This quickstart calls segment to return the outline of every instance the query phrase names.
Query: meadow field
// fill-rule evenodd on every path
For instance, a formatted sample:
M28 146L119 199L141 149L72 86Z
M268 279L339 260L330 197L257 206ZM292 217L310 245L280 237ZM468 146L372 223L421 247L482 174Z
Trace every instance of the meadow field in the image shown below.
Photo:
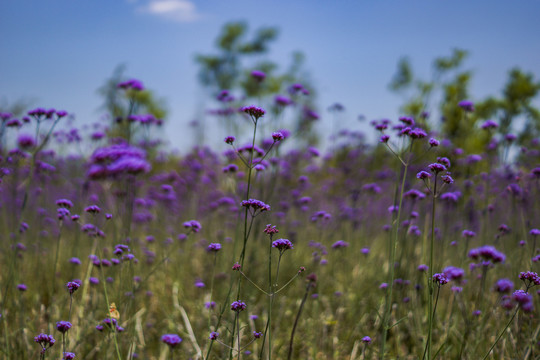
M136 107L145 85L134 79L118 83L117 94L124 99L126 112L107 125L74 129L69 112L46 108L29 109L19 116L1 113L0 256L0 359L391 359L540 359L539 285L540 207L540 142L537 137L517 146L516 135L500 133L498 119L475 122L484 145L476 152L467 151L430 128L428 115L371 121L370 131L377 135L378 141L369 143L357 128L333 133L333 144L323 149L300 139L307 123L319 121L319 114L301 105L310 92L298 84L289 84L284 95L275 94L253 105L222 91L211 114L231 126L218 126L223 143L195 147L180 155L160 146L158 136L162 121ZM463 99L447 104L463 122L475 116L475 103ZM285 131L282 113L295 110L302 120L299 126ZM264 81L264 73L251 72L256 81ZM176 136L190 138L187 132Z

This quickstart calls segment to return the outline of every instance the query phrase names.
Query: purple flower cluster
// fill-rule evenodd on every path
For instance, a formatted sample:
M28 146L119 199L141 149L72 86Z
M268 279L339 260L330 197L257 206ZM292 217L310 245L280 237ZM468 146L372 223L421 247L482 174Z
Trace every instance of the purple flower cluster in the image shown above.
M494 263L504 262L506 258L505 254L501 252L497 251L495 247L488 245L486 245L470 250L468 256L475 260L481 258L485 260L491 261Z
M218 252L222 247L220 243L212 243L210 244L209 244L206 250L209 252Z
M136 175L149 172L151 168L150 164L146 159L146 153L144 150L125 144L113 145L95 150L90 159L90 167L86 175L91 179L96 180L111 177L116 177L127 174Z
M259 200L254 199L250 199L248 200L244 200L241 202L241 206L252 209L253 213L254 213L258 210L261 212L266 211L270 211L270 206Z
M49 335L42 333L35 337L34 336L34 340L37 344L38 342L42 348L41 353L44 354L46 350L54 345L56 341L52 335Z
M143 84L140 80L134 79L129 79L129 80L121 82L117 85L117 87L125 90L132 89L130 90L140 91L144 90L144 88Z
M433 275L433 281L439 285L439 286L447 284L449 280L448 280L447 276L443 273L437 273Z
M79 281L71 281L67 283L66 286L68 290L70 295L72 295L75 291L79 289L80 285L81 285Z
M267 224L263 232L269 235L273 235L279 233L279 231L275 225Z
M235 301L231 304L231 310L238 313L246 309L246 307L247 307L245 303L239 300Z
M182 339L176 334L166 334L161 337L161 341L166 344L170 347L173 348L180 344L182 341Z
M72 324L68 321L60 321L56 323L56 329L62 333L63 333L67 332L72 326Z
M189 229L195 233L198 233L202 228L201 224L197 221L195 220L191 220L183 223L184 228Z
M246 106L241 108L240 111L245 113L249 115L255 121L264 116L266 112L265 111L265 110L259 107L255 106L251 105L253 106Z
M540 277L537 273L530 271L526 271L528 272L521 272L519 276L519 279L525 282L527 288L532 287L530 286L540 285Z
M281 252L285 251L286 250L293 249L293 244L287 239L278 239L272 242L272 247L276 248L277 249Z

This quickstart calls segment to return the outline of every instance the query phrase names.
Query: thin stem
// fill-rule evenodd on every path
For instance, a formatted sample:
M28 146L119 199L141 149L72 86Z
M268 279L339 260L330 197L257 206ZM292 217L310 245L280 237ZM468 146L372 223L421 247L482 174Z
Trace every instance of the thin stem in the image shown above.
M241 356L241 349L240 334L239 317L239 313L237 312L236 316L237 324L237 328L238 346L238 360L240 360Z
M434 178L434 183L432 204L431 225L430 252L429 270L430 274L428 281L429 293L428 302L429 306L428 321L428 331L427 348L427 352L428 360L431 360L432 340L433 314L433 294L434 290L433 273L433 266L434 248L435 226L436 203L437 193L437 173Z
M433 311L432 317L433 319L435 315L438 302L440 290L440 285L438 285L436 297L435 303ZM427 348L428 350L428 345L430 342L431 338L430 338L426 344L426 345L422 359L425 359ZM431 337L431 332L430 332L428 336Z
M302 313L304 305L307 299L311 285L312 284L308 284L302 300L294 322L293 327L291 331L291 335L290 339L288 355L287 359L290 360L292 355L293 349L293 345L295 332L299 321L299 319Z
M516 306L516 309L510 320L508 322L497 338L496 340L490 348L483 358L483 360L487 359L487 358L498 342L502 337L511 323L514 319L519 310L519 306Z

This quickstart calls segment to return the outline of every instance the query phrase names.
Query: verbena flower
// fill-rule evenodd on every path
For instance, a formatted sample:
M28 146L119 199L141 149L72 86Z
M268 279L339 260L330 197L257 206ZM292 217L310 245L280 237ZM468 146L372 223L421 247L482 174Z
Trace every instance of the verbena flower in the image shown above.
M77 290L79 289L80 285L78 282L73 281L66 283L66 287L67 287L70 294L71 295Z
M209 252L217 252L222 249L220 248L222 247L220 243L212 243L208 245L207 250Z
M540 278L538 274L534 272L530 271L526 271L528 272L521 272L518 278L525 282L527 287L538 285L540 285Z
M439 286L444 285L448 283L448 279L444 273L437 273L433 275L433 281L437 283Z
M361 340L363 343L367 345L371 344L372 340L369 336L366 336L361 339Z
M256 121L265 115L265 110L259 107L255 106L251 105L253 106L246 106L241 108L240 111L241 111L249 115Z
M74 359L76 355L74 354L76 353L68 352L64 352L63 355L63 359L66 360L70 360Z
M176 334L166 334L161 337L161 341L166 344L170 347L173 348L180 344L182 341L182 339Z
M42 348L41 353L44 353L46 350L54 345L56 341L52 335L49 335L42 333L35 337L34 336L34 340L37 344L38 342Z
M272 247L276 248L277 249L281 252L285 251L286 250L293 249L293 244L287 239L278 239L272 242Z
M72 324L68 321L60 321L56 323L56 329L62 333L63 333L67 332L72 326Z
M495 291L496 291L500 293L508 293L512 291L514 287L514 283L509 279L504 278L498 280L495 285Z
M231 304L231 310L238 313L246 309L246 307L247 307L245 303L239 300L235 301Z
M463 100L458 103L458 106L467 112L473 112L474 110L474 103L471 101L467 100Z
M219 336L219 333L217 332L211 332L209 338L211 340L217 340Z

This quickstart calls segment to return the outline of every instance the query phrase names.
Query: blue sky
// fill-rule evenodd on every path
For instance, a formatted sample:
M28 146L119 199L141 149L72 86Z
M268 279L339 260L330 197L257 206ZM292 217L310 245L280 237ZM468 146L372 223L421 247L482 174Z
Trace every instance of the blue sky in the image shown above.
M518 66L540 78L540 23L536 17L540 12L540 1L398 1L228 0L92 0L20 0L0 2L0 49L0 105L13 102L24 97L33 100L33 106L62 108L76 114L78 123L92 123L100 118L99 107L101 100L95 91L121 62L127 64L127 75L140 79L159 96L166 99L170 111L166 135L174 148L187 149L186 134L190 131L187 124L198 114L198 107L204 100L203 93L197 82L197 68L193 60L195 53L212 53L214 40L224 23L236 20L246 20L252 30L262 26L277 26L281 35L272 46L269 58L286 67L294 50L301 50L307 57L306 65L319 92L318 101L322 115L320 128L324 130L331 118L323 109L338 101L346 107L345 123L359 130L362 125L355 120L360 113L369 119L397 117L401 98L389 91L387 86L395 71L398 59L405 55L410 58L417 73L426 77L430 74L430 64L435 57L450 54L452 48L458 47L471 51L465 66L475 72L471 88L473 100L500 93L510 67Z

